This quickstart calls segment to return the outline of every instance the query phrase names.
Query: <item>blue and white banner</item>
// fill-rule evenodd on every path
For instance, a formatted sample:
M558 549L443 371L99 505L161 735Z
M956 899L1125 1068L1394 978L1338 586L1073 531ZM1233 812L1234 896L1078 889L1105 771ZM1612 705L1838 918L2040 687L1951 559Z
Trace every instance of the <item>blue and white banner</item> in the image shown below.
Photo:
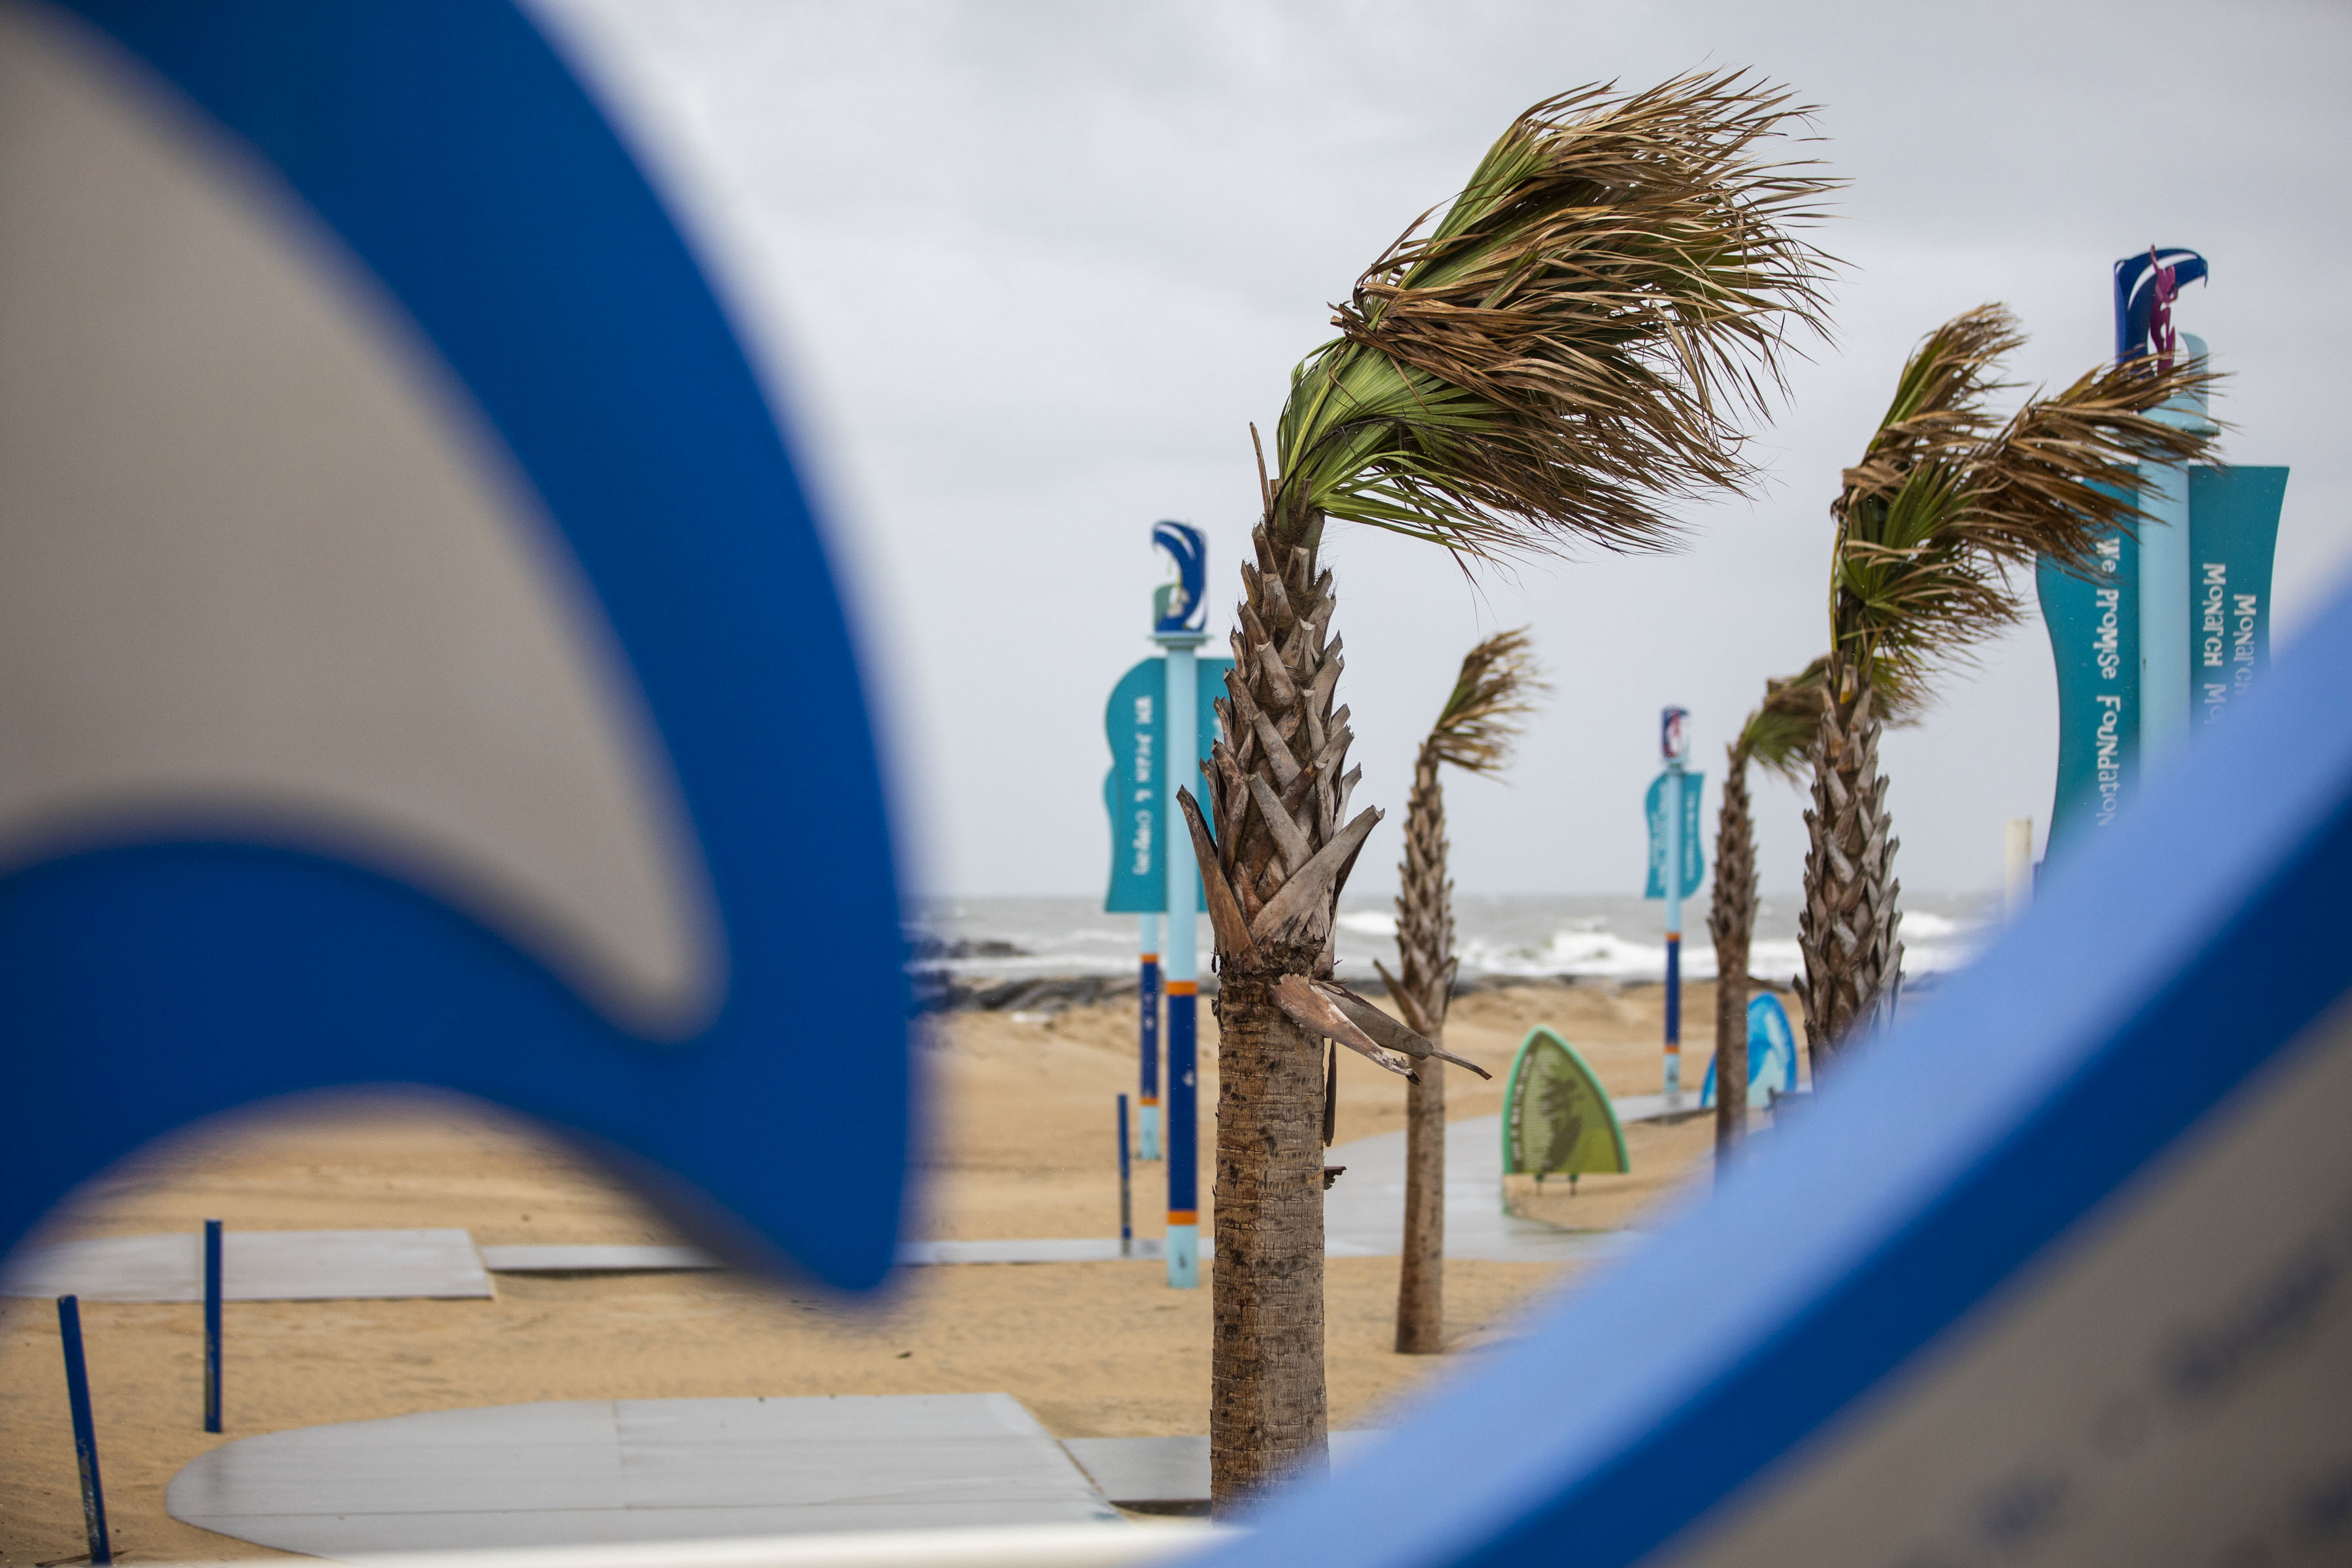
M1683 771L1681 790L1682 821L1680 838L1681 876L1677 897L1687 898L1696 893L1705 875L1704 854L1701 837L1701 805L1704 773ZM1648 788L1644 799L1644 810L1648 831L1648 856L1644 899L1665 898L1664 867L1668 852L1666 794L1674 773L1662 773Z
M1165 859L1171 824L1181 829L1171 790L1189 782L1170 777L1165 734L1166 659L1151 657L1131 667L1114 688L1105 713L1106 734L1114 761L1104 784L1104 799L1111 834L1109 881L1104 906L1107 912L1159 913L1166 911ZM1223 658L1195 659L1198 755L1205 759L1218 736L1213 701L1224 695L1224 675L1234 661ZM1190 784L1197 797L1202 793L1197 783Z
M2058 759L2049 842L2055 847L2085 831L2105 828L2115 820L2137 766L2139 729L2140 644L2136 539L2119 534L2104 541L2094 574L2066 573L2045 556L2037 563L2036 588L2053 656L2059 711Z
M2053 652L2059 708L2059 748L2049 843L2063 849L2113 824L2137 777L2141 728L2141 617L2137 542L2120 533L2105 542L2093 574L2072 575L2044 558L2037 566L2036 588ZM2214 724L2252 689L2269 665L2272 569L2289 470L2283 467L2196 465L2189 469L2190 598L2180 607L2189 626L2189 695L2196 724Z

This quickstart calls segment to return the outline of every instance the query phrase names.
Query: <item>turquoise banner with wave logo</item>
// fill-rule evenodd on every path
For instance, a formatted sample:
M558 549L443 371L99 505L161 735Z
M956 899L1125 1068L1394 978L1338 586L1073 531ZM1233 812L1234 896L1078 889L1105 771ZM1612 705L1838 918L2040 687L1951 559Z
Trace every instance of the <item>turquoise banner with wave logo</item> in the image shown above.
M1108 913L1157 913L1166 910L1165 852L1171 828L1183 834L1165 766L1164 723L1165 659L1154 657L1137 662L1117 682L1106 709L1104 726L1114 763L1102 785L1111 835L1109 879L1104 908ZM1224 674L1233 663L1228 658L1196 660L1198 754L1207 758L1218 735L1214 701L1224 694ZM1174 781L1190 786L1198 799L1203 793L1198 779Z

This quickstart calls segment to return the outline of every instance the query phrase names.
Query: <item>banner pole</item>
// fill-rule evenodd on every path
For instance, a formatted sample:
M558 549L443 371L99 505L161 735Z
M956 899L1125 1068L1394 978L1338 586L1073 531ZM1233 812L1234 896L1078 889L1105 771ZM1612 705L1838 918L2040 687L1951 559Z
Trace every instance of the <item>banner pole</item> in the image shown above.
M223 1368L223 1223L216 1218L205 1221L204 1242L204 1305L205 1362L204 1430L214 1435L223 1432L222 1372Z
M1682 933L1681 868L1683 855L1683 793L1685 779L1681 757L1670 757L1667 763L1669 786L1666 792L1666 851L1664 879L1665 900L1665 932L1664 1093L1667 1106L1677 1106L1681 1100L1680 964Z
M1160 916L1149 912L1139 915L1139 1079L1138 1101L1138 1159L1146 1163L1160 1159Z
M1199 899L1198 872L1188 841L1171 831L1165 858L1169 918L1164 947L1166 1012L1167 1121L1164 1151L1168 1178L1166 1258L1169 1286L1187 1289L1198 1285L1196 1012L1198 985L1195 908ZM1175 821L1174 791L1181 786L1199 787L1195 648L1202 638L1196 632L1160 637L1167 658L1168 821Z
M1117 1131L1119 1187L1119 1226L1120 1257L1125 1258L1132 1255L1132 1217L1128 1106L1128 1097L1123 1092L1117 1097Z
M1204 642L1206 541L1199 530L1180 522L1161 521L1151 531L1154 545L1167 553L1178 570L1179 581L1163 585L1156 594L1153 639L1164 652L1163 761L1159 799L1167 830L1160 835L1167 919L1162 949L1161 987L1165 999L1166 1113L1162 1142L1167 1194L1166 1263L1169 1286L1187 1289L1198 1285L1197 1100L1197 912L1201 904L1199 874L1187 833L1179 829L1178 788L1202 795L1197 648Z
M70 1416L84 1514L89 1563L94 1565L110 1565L112 1558L95 1439L94 1422L77 1297L69 1294L56 1299L68 1386Z

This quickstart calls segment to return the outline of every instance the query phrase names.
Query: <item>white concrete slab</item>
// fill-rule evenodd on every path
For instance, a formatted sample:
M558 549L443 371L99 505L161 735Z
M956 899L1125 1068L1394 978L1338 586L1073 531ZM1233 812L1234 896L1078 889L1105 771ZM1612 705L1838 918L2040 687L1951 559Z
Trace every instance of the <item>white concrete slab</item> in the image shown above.
M1113 1503L1140 1508L1206 1504L1210 1497L1209 1439L1205 1435L1117 1438L1065 1438L1062 1444ZM1366 1449L1381 1434L1371 1431L1339 1431L1329 1434L1333 1468L1343 1467Z
M488 1298L493 1286L466 1230L449 1228L317 1231L226 1231L223 1244L223 1296L229 1300L289 1300L395 1298ZM0 1272L0 1295L44 1298L71 1293L96 1301L194 1301L202 1297L202 1236L200 1232L107 1237L21 1248Z
M1453 1121L1447 1125L1444 1251L1449 1258L1500 1261L1560 1262L1608 1257L1639 1243L1633 1232L1568 1230L1502 1213L1500 1117L1491 1116ZM1396 1256L1402 1251L1404 1181L1404 1134L1402 1130L1334 1146L1326 1152L1326 1163L1348 1167L1325 1199L1328 1256Z
M709 1270L728 1268L726 1262L694 1247L656 1245L525 1244L484 1246L478 1248L485 1267L493 1273L584 1273Z
M383 1552L1117 1520L1108 1500L1056 1441L1011 1395L992 1394L567 1402L448 1411L287 1431L227 1444L193 1461L170 1481L165 1502L175 1519L257 1544L336 1559Z
M909 1241L899 1244L896 1260L901 1267L961 1264L1024 1264L1164 1259L1164 1243L1159 1237L1135 1237L1125 1253L1118 1237L1079 1237Z

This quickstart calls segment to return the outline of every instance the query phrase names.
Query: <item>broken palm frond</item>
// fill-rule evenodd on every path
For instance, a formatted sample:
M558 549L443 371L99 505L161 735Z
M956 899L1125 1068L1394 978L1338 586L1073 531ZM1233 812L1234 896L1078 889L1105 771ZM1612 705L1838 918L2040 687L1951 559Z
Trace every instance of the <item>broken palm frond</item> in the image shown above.
M1806 162L1772 162L1769 153L1804 110L1784 91L1729 72L1688 76L1633 95L1591 87L1534 105L1495 143L1433 230L1416 224L1369 267L1333 320L1343 334L1299 366L1276 435L1273 521L1278 541L1312 544L1326 516L1391 529L1476 558L1585 540L1611 548L1656 548L1673 536L1664 502L1748 481L1737 420L1777 390L1790 329L1821 327L1828 259L1794 235L1833 184Z
M1205 793L1186 807L1218 941L1220 1050L1211 1434L1213 1498L1220 1512L1320 1461L1326 1448L1318 1133L1329 1103L1323 1039L1412 1060L1315 984L1333 981L1335 904L1378 812L1350 812L1352 732L1336 694L1342 666L1331 574L1318 560L1327 519L1360 522L1433 542L1466 560L1590 542L1614 549L1658 546L1671 538L1670 500L1747 479L1738 419L1776 390L1788 336L1820 324L1826 260L1792 234L1830 184L1806 164L1770 163L1771 145L1798 114L1785 93L1726 74L1682 79L1640 94L1592 89L1538 103L1505 132L1432 230L1416 224L1367 269L1336 319L1341 334L1297 368L1270 448L1264 514L1253 533Z
M1886 416L1832 509L1837 526L1831 580L1831 647L1816 740L1801 942L1809 1047L1818 1067L1892 1006L1900 977L1895 848L1875 754L1882 725L1926 704L1932 677L2021 617L2023 605L2014 580L2044 554L2070 571L2089 571L2098 545L2143 518L2134 499L2139 464L2191 462L2209 454L2214 436L2157 416L2161 405L2201 393L2217 378L2200 363L2168 366L2150 357L2098 368L2056 394L2031 398L2004 422L1989 412L1999 361L2025 341L2011 314L1997 304L1963 313L1928 335L1906 363Z

